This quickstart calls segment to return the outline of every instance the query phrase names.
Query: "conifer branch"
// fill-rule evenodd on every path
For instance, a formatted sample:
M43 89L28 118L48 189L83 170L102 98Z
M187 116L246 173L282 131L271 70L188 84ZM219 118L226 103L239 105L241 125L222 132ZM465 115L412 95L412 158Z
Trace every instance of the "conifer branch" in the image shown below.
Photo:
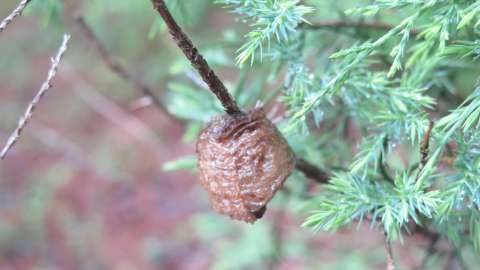
M0 26L0 33L4 31L6 28L16 17L21 16L21 15L28 4L31 0L22 0L19 4L12 12L12 13L8 15L5 19L1 21Z
M101 59L110 70L124 80L132 83L137 89L141 91L144 95L149 97L153 103L158 109L161 112L171 120L177 122L180 120L170 113L165 106L151 88L149 87L142 81L128 71L120 62L113 58L104 45L85 21L82 16L78 16L76 20L81 29L84 36L91 44L94 47Z
M0 159L4 159L9 151L19 139L23 131L31 118L36 107L39 103L41 99L52 86L52 82L57 73L58 67L67 49L68 43L70 39L70 35L64 35L62 43L55 57L51 61L51 67L48 73L47 79L44 82L39 90L36 95L30 103L26 111L19 121L17 127L11 135L2 151L0 153Z
M230 94L221 80L210 67L208 63L198 51L188 36L183 31L171 14L167 6L163 0L152 0L154 8L160 15L162 17L168 28L172 38L177 45L182 51L186 57L191 63L194 68L198 71L204 82L208 85L210 90L218 99L222 104L227 114L235 114L242 113L236 102Z

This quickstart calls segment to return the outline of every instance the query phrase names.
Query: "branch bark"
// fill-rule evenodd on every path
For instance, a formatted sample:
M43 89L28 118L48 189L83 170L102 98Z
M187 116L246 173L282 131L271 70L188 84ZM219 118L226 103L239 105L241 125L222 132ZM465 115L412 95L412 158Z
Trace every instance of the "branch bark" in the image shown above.
M21 15L28 4L31 0L22 0L19 4L12 12L12 13L7 16L0 24L0 33L4 31L6 28L16 17L21 16Z
M155 10L158 12L165 22L169 30L171 36L174 41L194 67L199 73L203 80L208 86L210 90L218 99L222 104L227 114L234 114L243 113L220 79L210 67L208 63L199 52L187 35L183 31L172 16L165 3L163 0L152 0L153 5Z
M4 159L9 151L19 139L24 129L27 125L29 121L32 117L35 109L39 103L41 99L52 86L52 82L56 74L61 60L67 49L68 43L70 39L70 35L64 35L62 43L56 55L52 60L51 68L49 70L47 78L44 82L39 90L36 95L30 103L26 111L23 116L19 121L17 127L9 138L4 148L0 153L0 159Z
M131 73L122 65L115 59L113 58L104 45L100 40L94 33L85 21L83 17L79 16L76 19L76 20L86 38L96 50L102 60L109 69L120 77L126 81L130 82L139 90L146 96L150 98L155 106L165 115L171 120L177 122L180 120L173 115L172 115L163 104L159 98L155 94L153 90Z
M326 172L314 165L302 158L297 158L296 165L296 169L302 172L306 177L311 179L314 180L319 183L324 184L328 183L328 182L330 178L330 174Z

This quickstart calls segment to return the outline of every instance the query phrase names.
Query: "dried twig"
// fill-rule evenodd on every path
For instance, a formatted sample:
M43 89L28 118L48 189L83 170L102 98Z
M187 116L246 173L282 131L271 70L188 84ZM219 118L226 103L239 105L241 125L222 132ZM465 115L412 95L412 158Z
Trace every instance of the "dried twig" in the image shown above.
M19 139L22 132L32 117L35 109L41 99L45 94L52 86L52 81L56 75L60 62L65 52L66 52L68 43L70 39L70 35L64 35L62 43L58 51L56 56L52 60L51 67L48 73L47 79L45 80L40 89L36 95L30 103L25 113L18 123L17 127L8 140L5 146L0 154L0 159L4 159L8 152Z
M387 263L386 270L394 270L395 268L394 263L393 252L391 242L388 238L387 234L385 232L385 238L384 240L385 248L387 256L386 261Z
M151 98L154 105L165 115L172 121L179 121L179 119L172 115L163 104L159 98L155 94L153 90L131 73L122 65L118 61L112 57L104 45L87 24L84 19L79 15L76 19L83 33L86 38L92 45L96 50L105 64L112 72L116 74L123 79L131 83L145 95Z
M158 12L165 22L173 39L177 45L182 51L186 57L191 63L194 68L198 71L203 80L208 86L210 90L218 99L222 104L227 114L235 114L242 113L236 102L230 94L223 83L211 68L207 62L199 52L187 35L183 31L172 16L165 3L163 0L152 0L153 5L155 10Z
M11 14L6 17L0 24L0 33L4 31L7 26L17 17L21 15L28 4L31 0L22 0L17 7L13 10Z

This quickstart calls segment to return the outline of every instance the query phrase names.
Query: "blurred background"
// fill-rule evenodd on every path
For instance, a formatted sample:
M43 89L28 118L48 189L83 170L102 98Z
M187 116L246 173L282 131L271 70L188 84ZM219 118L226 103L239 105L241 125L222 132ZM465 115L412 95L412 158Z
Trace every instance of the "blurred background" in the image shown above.
M265 217L253 225L243 224L215 214L209 207L207 195L201 188L195 173L194 142L202 123L220 111L220 107L199 81L197 76L169 38L162 23L147 0L139 1L87 0L83 1L33 0L23 16L15 20L0 37L0 140L2 145L14 129L19 118L45 78L53 55L60 44L63 33L73 34L70 46L53 86L41 103L25 133L6 159L0 162L0 269L290 269L384 269L385 259L382 233L365 225L346 229L335 234L315 233L300 227L308 213L304 210L304 197L322 189L297 173L289 178L286 190L279 193L271 203ZM261 97L275 96L276 82L252 80L252 73L269 75L269 67L256 66L240 69L234 65L235 51L241 44L247 27L227 10L209 0L170 1L172 12L222 78L245 106L252 106ZM154 106L132 82L123 79L109 69L73 18L81 14L95 34L115 59L137 78L151 88L180 120L173 119ZM415 269L421 262L427 241L415 235L394 246L400 269ZM356 1L305 1L316 7L319 14L324 8L341 10ZM6 17L17 4L18 0L1 0L0 5L0 18ZM324 14L326 19L336 14Z

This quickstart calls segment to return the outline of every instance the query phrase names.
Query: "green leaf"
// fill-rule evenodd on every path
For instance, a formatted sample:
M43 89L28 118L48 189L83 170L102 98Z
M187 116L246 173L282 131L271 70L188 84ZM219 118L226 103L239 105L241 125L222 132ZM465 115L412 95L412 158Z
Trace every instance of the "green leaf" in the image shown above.
M186 156L181 158L164 163L162 169L167 172L182 170L195 170L197 165L197 161L196 156Z

